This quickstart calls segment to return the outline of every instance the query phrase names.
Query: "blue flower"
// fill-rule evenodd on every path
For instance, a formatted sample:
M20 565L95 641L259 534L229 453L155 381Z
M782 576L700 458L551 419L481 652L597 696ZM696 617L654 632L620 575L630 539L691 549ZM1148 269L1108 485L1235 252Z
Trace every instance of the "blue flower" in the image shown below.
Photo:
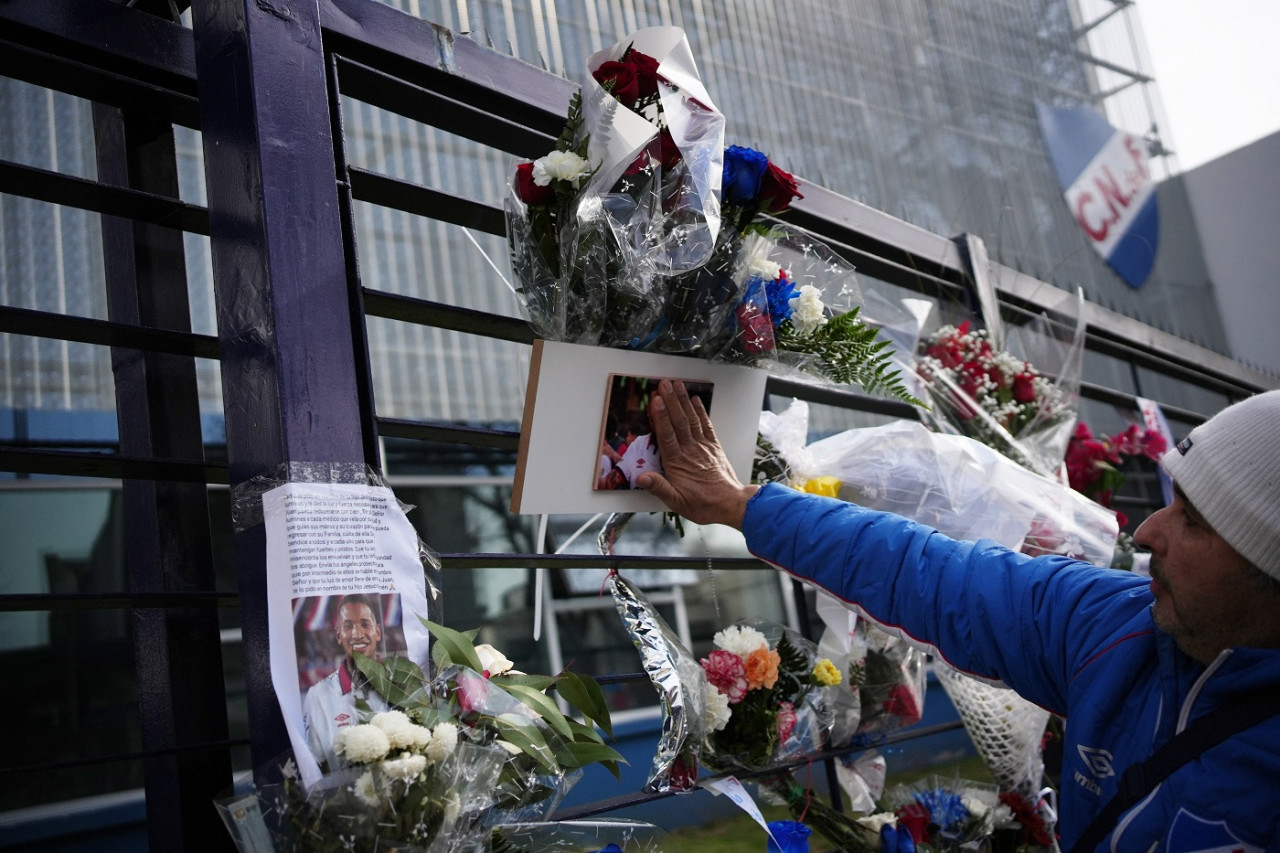
M621 848L615 843L609 843L607 846L596 851L591 851L591 853L622 853Z
M722 198L728 204L747 205L755 202L760 192L762 180L768 168L769 162L767 156L753 149L734 145L725 149L722 177Z
M772 837L768 840L767 853L809 853L810 848L808 838L811 833L811 829L802 823L788 820L780 820L767 823Z
M933 789L928 791L920 792L914 795L915 799L928 810L931 820L944 830L954 830L970 818L969 810L963 805L960 796L945 789Z
M765 283L765 293L770 313L771 321L775 327L778 327L792 315L791 299L797 295L798 291L794 283L786 277L785 271L776 279Z
M881 853L916 853L916 847L910 831L905 828L900 828L891 824L887 824L881 828L881 844L880 849Z

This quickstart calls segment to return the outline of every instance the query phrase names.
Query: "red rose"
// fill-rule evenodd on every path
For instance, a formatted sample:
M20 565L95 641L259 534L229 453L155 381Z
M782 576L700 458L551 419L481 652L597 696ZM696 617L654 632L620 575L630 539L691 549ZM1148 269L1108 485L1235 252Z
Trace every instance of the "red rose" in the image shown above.
M635 50L629 50L623 61L632 66L638 89L638 96L642 98L658 94L658 74L659 62L653 57Z
M1029 403L1035 400L1036 394L1033 382L1033 377L1029 374L1025 373L1021 373L1014 377L1013 386L1013 395L1015 400L1020 403Z
M640 82L637 78L635 66L630 63L614 61L606 61L593 72L594 79L620 102L628 106L632 105L640 96Z
M799 191L798 183L791 174L786 172L770 162L762 178L759 196L760 208L768 213L779 213L787 209L794 198L804 198Z
M650 149L655 159L667 170L671 170L680 162L682 155L669 130L664 127L654 142L650 144Z
M540 186L535 183L533 176L533 162L518 164L516 172L515 186L518 198L528 206L546 206L552 204L555 200L555 193L552 185Z

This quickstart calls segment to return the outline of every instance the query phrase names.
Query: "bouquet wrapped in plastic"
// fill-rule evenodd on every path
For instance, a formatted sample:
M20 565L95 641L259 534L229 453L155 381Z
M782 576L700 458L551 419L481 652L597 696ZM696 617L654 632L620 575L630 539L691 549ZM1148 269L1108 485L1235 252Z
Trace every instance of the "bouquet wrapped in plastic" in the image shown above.
M535 161L518 163L506 207L513 264L533 327L541 337L573 343L626 347L650 334L666 309L665 277L699 268L710 259L721 224L719 193L722 168L724 119L701 83L684 31L671 27L645 28L588 59L589 78L572 102L568 119L554 151Z
M885 792L880 812L862 820L864 824L879 832L882 850L891 852L922 849L936 851L998 851L1012 853L1030 853L1054 849L1055 840L1051 828L1016 795L999 791L995 786L961 779L946 779L933 775L910 785L899 785Z
M540 337L572 343L686 354L753 365L825 382L861 384L866 390L911 399L892 370L886 341L858 319L858 295L851 266L819 240L762 217L783 213L800 193L797 181L758 151L740 146L723 147L723 119L702 85L687 41L679 28L657 27L642 30L591 57L583 91L572 99L566 124L552 152L535 160L517 162L505 206L513 267L532 327Z
M359 722L338 729L333 746L335 759L317 783L304 785L290 757L259 773L258 796L265 821L257 835L277 851L379 850L398 847L429 851L482 850L495 824L545 819L590 762L601 762L616 774L621 755L606 745L593 727L566 716L544 691L552 688L589 721L609 732L609 714L596 682L566 671L555 677L527 675L511 671L511 662L489 645L474 646L469 635L426 622L437 641L433 650L437 675L429 681L417 665L401 656L381 660L361 655L355 659L360 671L390 710L361 712ZM245 825L224 808L226 822L236 838L246 837Z
M986 330L971 328L970 322L940 327L923 344L916 371L929 388L938 428L970 436L1033 471L1046 476L1056 476L1075 422L1084 339L1082 321L1067 333L1044 316L1018 331L1019 349L1037 354L1038 361L1003 348Z

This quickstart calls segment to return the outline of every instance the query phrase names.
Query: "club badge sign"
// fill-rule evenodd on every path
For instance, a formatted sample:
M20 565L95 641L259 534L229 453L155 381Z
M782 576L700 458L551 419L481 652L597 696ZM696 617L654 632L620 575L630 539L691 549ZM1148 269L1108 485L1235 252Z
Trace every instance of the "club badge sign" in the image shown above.
M1139 288L1145 283L1154 265L1158 246L1159 224L1157 197L1150 173L1145 139L1113 127L1092 108L1053 108L1038 103L1037 108L1042 135L1070 211L1092 247L1130 287Z

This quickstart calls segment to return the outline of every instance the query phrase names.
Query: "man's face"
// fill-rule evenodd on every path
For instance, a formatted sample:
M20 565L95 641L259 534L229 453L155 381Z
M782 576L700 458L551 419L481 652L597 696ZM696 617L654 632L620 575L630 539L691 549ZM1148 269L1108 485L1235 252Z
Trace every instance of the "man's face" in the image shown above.
M1225 648L1241 645L1266 645L1275 640L1275 591L1263 588L1256 579L1257 570L1210 527L1179 489L1173 503L1151 515L1135 532L1136 544L1150 550L1154 620L1160 628L1173 636L1184 653L1206 664Z
M361 603L342 605L339 611L337 638L348 658L352 658L353 652L358 652L366 656L373 656L381 637L381 629L369 606Z

